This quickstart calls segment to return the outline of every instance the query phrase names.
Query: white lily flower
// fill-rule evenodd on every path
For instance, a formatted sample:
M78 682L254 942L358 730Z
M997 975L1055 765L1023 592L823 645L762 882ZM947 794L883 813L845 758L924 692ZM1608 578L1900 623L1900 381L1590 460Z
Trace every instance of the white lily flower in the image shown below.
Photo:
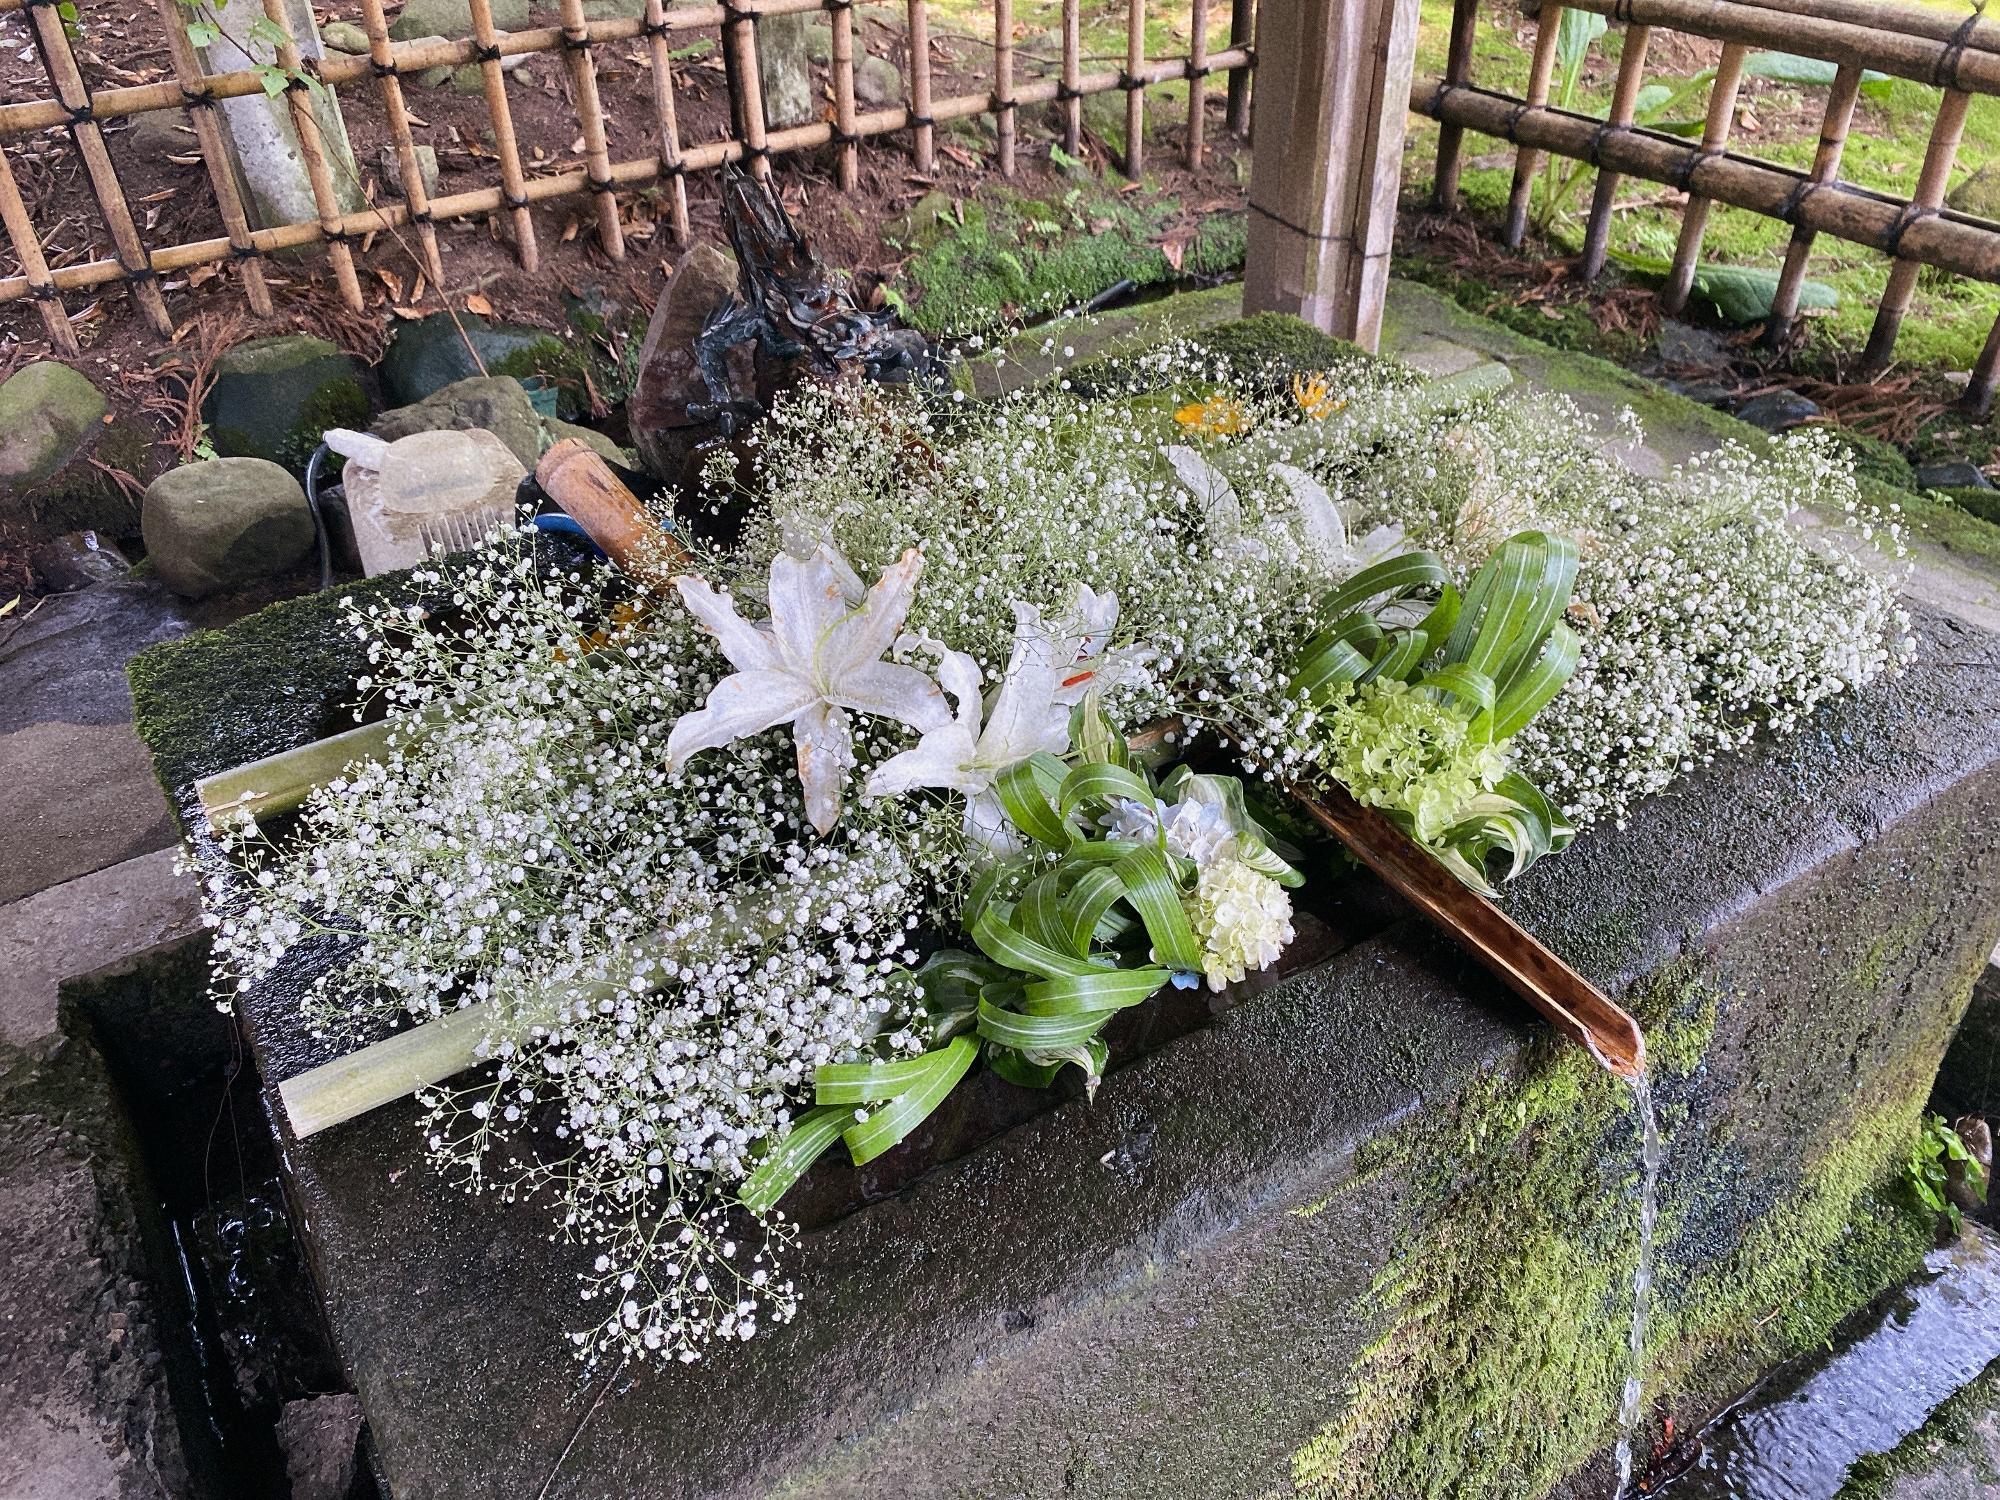
M922 786L954 790L966 795L965 829L970 842L996 855L1011 851L1018 841L993 788L1004 771L1040 752L1061 754L1069 745L1069 709L1090 688L1131 669L1134 654L1105 651L1117 614L1116 596L1080 586L1074 607L1053 623L1044 622L1037 606L1015 602L1016 631L1007 667L989 707L979 694L982 676L976 661L965 653L943 649L937 675L959 708L948 723L924 733L918 745L885 761L870 774L865 791L871 797L894 796Z
M822 835L831 830L840 815L842 784L854 758L848 710L899 720L925 733L949 724L951 717L938 683L917 669L881 659L902 630L923 565L922 555L912 548L871 587L858 605L850 604L848 582L856 575L834 548L823 543L805 560L781 552L770 565L770 622L752 624L739 616L730 600L698 576L683 575L675 581L686 607L717 637L720 647L737 672L714 686L703 708L682 716L670 733L666 752L670 769L695 754L786 723L793 724L808 819Z

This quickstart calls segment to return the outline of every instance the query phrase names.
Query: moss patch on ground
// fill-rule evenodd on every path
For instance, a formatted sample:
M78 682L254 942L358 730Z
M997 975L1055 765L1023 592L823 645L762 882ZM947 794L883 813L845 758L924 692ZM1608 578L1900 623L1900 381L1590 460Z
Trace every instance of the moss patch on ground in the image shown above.
M1520 1071L1487 1079L1450 1108L1374 1145L1353 1191L1386 1175L1412 1183L1406 1246L1373 1288L1383 1330L1358 1363L1343 1412L1293 1458L1300 1492L1349 1500L1539 1497L1608 1448L1626 1373L1639 1189L1637 1123L1628 1092L1574 1048L1550 1042L1533 1049ZM1768 1193L1733 1244L1709 1244L1708 1197L1749 1187L1706 1180L1725 1166L1676 1158L1675 1135L1703 1105L1711 1086L1704 1060L1721 1003L1691 968L1665 973L1633 1002L1647 1025L1668 1155L1662 1185L1657 1292L1645 1359L1649 1403L1713 1378L1718 1361L1743 1371L1764 1367L1824 1338L1840 1318L1917 1264L1931 1242L1930 1220L1896 1186L1925 1099L1921 1086L1836 1131L1785 1191Z
M950 207L935 204L927 222L912 222L909 243L914 252L895 288L911 323L929 333L948 337L975 334L1081 304L1127 279L1144 288L1187 276L1217 276L1240 270L1245 253L1245 224L1240 214L1212 215L1201 220L1181 249L1178 269L1157 242L1181 206L1165 195L1118 195L1097 178L1077 178L1058 198L1032 199L1000 187Z

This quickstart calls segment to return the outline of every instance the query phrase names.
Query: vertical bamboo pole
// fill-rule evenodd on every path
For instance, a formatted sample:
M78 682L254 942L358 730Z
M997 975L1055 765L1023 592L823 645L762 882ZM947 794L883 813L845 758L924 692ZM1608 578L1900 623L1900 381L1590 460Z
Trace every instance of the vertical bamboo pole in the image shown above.
M247 300L256 316L269 319L275 313L261 261L255 254L246 215L222 130L216 118L216 102L206 92L201 64L186 30L187 9L177 0L156 0L156 11L161 22L169 58L182 94L189 100L188 113L198 141L221 218L238 264Z
M267 19L285 35L285 40L274 47L278 66L288 77L285 93L291 117L337 285L343 300L351 310L362 311L364 304L352 254L342 222L342 211L326 160L319 122L311 107L310 90L303 77L301 56L287 26L282 0L263 0L262 8Z
M1943 94L1918 181L1895 236L1899 241L1902 229L1915 219L1932 214L1940 207L1962 137L1971 95L1961 90L1946 90ZM1892 266L1874 325L1860 361L1862 371L1880 370L1889 363L1902 322L1922 268L1918 262L1898 258Z
M1543 0L1537 19L1537 29L1524 101L1530 107L1544 107L1549 100L1564 7L1552 0ZM1525 237L1534 177L1545 155L1539 150L1523 146L1517 148L1513 177L1503 230L1503 242L1510 248L1518 248Z
M1689 296L1712 204L1707 197L1691 194L1684 209L1675 254L1661 298L1662 309L1670 315L1682 312ZM1742 44L1725 44L1713 82L1701 145L1703 155L1719 153L1726 147L1732 128L1736 102L1747 50Z
M1836 179L1857 98L1862 69L1852 64L1841 64L1830 89L1814 163L1806 182L1811 186L1823 185ZM1764 341L1774 347L1782 342L1796 317L1809 253L1815 238L1813 230L1795 226L1786 253Z
M645 0L645 21L650 50L654 99L660 134L662 172L671 182L672 235L677 245L686 246L691 237L681 145L678 138L677 106L673 87L671 49L662 0Z
M1012 177L1015 171L1016 131L1016 110L1013 81L1013 15L1012 0L994 0L995 18L995 69L994 106L1000 172L1003 177Z
M1189 59L1187 63L1188 111L1186 162L1189 170L1198 170L1202 163L1205 146L1205 117L1209 0L1192 0Z
M1247 136L1250 125L1250 88L1252 75L1249 66L1240 66L1229 70L1226 120L1227 130L1239 137ZM1254 48L1255 0L1231 0L1230 48L1249 51Z
M733 101L739 111L744 149L753 176L768 184L771 175L753 15L728 7L724 25L734 76Z
M931 116L932 94L926 5L924 0L908 0L908 46L915 168L920 175L929 176L935 169L934 125Z
M1061 78L1063 112L1063 150L1072 157L1079 156L1081 147L1082 96L1079 90L1081 77L1080 0L1062 0L1062 47Z
M1964 401L1968 409L1982 417L1991 407L1995 393L1996 384L2000 384L2000 318L1996 318L1982 351L1973 368Z
M416 227L424 268L431 281L442 290L445 280L434 226L431 221L429 193L424 183L398 77L393 66L393 54L382 0L361 0L363 21L391 139L398 162L398 174L411 221ZM160 5L178 8L181 0L159 0Z
M625 252L620 216L610 169L610 159L594 63L589 50L589 35L582 0L560 0L560 17L572 88L585 146L586 173L590 191L596 201L600 244L613 261L623 260Z
M1606 123L1611 130L1630 129L1642 80L1651 27L1636 25L1627 26L1611 106ZM1608 245L1614 201L1620 181L1619 173L1599 170L1578 273L1584 280L1593 280L1603 271L1608 255Z
M482 78L482 91L492 123L502 179L503 204L507 207L518 260L523 270L533 275L539 268L538 244L525 192L525 180L498 48L498 33L492 17L490 0L468 0Z
M837 146L837 182L842 191L852 191L856 185L858 170L858 138L855 127L856 121L852 0L829 0L831 8L831 68L835 99L835 122Z
M1145 0L1130 0L1128 14L1126 76L1123 81L1126 97L1126 149L1125 170L1127 177L1137 182L1143 174L1145 142L1144 94L1139 75L1145 63Z
M59 102L71 117L70 131L119 261L126 274L128 289L151 328L161 337L171 337L173 327L148 256L103 141L102 129L92 116L90 93L79 69L63 21L53 4L34 4L26 7L46 72Z
M1446 87L1462 87L1469 83L1477 15L1477 0L1454 0L1444 79ZM1439 212L1450 213L1457 208L1464 135L1463 127L1442 123L1439 132L1437 163L1434 177L1433 204Z
M4 149L0 147L0 225L4 225L24 275L32 289L30 293L54 347L60 353L73 358L81 354L78 340L65 312Z

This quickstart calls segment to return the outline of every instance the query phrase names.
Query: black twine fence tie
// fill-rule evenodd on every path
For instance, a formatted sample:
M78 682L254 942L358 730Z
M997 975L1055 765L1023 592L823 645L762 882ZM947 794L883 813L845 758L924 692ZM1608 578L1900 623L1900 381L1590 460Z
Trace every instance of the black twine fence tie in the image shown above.
M87 97L82 103L74 106L63 105L68 124L72 128L95 121L94 103Z
M616 185L611 179L586 178L587 190L594 194L615 193Z
M212 91L206 87L194 88L182 84L180 90L184 106L188 108L213 108L219 103Z
M530 205L530 199L524 194L516 194L508 193L503 190L501 197L501 204L510 210L518 211L527 209Z
M1801 177L1788 195L1777 216L1783 222L1798 228L1798 216L1805 199L1817 190L1821 185L1810 178Z
M1890 232L1883 248L1890 257L1901 259L1901 243L1909 229L1920 221L1937 216L1938 210L1911 204L1905 207L1897 222Z
M241 261L261 258L261 252L252 244L244 244L232 243L229 248L229 254L230 258Z
M1718 148L1706 148L1687 154L1676 171L1675 187L1686 193L1690 181L1701 167L1726 155L1725 150Z
M393 60L386 61L370 58L370 64L373 75L378 79L394 78L400 75L400 69Z
M1510 112L1505 124L1503 138L1512 141L1516 141L1519 124L1524 117L1538 107L1524 101L1518 101ZM1440 87L1438 99L1442 103L1442 96L1446 89L1459 87L1447 84Z
M934 116L927 114L920 115L912 111L908 113L907 123L912 126L929 128L935 125Z
M573 35L567 31L560 33L560 41L564 51L577 52L585 51L591 44L587 29L583 32Z
M1147 86L1145 82L1130 72L1121 70L1118 75L1116 87L1125 91L1142 90Z
M473 60L481 64L502 62L503 54L497 42L489 44L476 44L472 54Z
M843 147L856 146L863 138L859 133L843 131L835 127L830 138L833 143Z
M675 29L664 18L658 22L647 22L642 26L641 35L651 38L668 39Z
M1085 91L1072 87L1066 83L1059 83L1055 96L1057 101L1065 103L1082 99L1087 97Z
M1621 131L1628 127L1616 126L1607 121L1597 126L1586 149L1586 159L1594 166L1602 166L1601 153L1604 142L1615 132Z

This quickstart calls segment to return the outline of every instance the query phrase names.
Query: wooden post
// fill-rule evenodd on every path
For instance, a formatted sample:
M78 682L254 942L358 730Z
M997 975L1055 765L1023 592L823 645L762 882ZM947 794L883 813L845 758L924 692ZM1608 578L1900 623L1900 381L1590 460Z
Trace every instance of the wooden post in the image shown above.
M1943 94L1915 191L1892 238L1891 254L1901 238L1903 225L1920 216L1932 214L1942 205L1947 182L1962 135L1971 95L1960 90L1948 90ZM1897 258L1892 266L1874 325L1859 364L1863 372L1878 371L1887 366L1921 269L1916 261Z
M1549 99L1564 8L1552 0L1543 0L1537 19L1537 30L1524 102L1531 107L1544 107ZM1519 247L1525 237L1534 177L1544 159L1544 153L1529 147L1517 147L1513 178L1503 229L1503 243L1510 249Z
M514 131L504 73L498 51L498 32L491 14L490 0L468 0L475 42L481 54L482 91L492 123L502 179L502 203L507 207L519 262L524 271L535 273L539 266L538 244L529 208L517 138Z
M723 25L725 45L729 53L734 106L743 141L744 155L749 159L752 175L768 185L771 172L754 22L750 13L735 9L728 9Z
M53 5L39 4L28 7L29 18L47 75L59 101L71 116L69 128L131 295L155 334L169 338L174 331L151 262L143 245L93 111L90 92L78 66L64 22Z
M934 139L935 129L931 115L932 103L928 32L925 0L908 0L908 43L911 108L915 165L918 174L929 176L935 171Z
M1189 59L1187 63L1188 109L1186 164L1191 171L1201 167L1205 143L1208 0L1192 0Z
M330 168L320 121L314 111L310 89L304 81L301 52L289 29L282 0L263 0L264 16L287 40L273 45L277 64L289 78L284 91L304 166L337 285L345 304L355 312L365 307L343 219L343 209Z
M1143 174L1145 145L1144 92L1140 76L1145 64L1145 0L1129 0L1126 75L1123 81L1126 97L1126 148L1124 168L1127 177L1137 182Z
M645 0L645 16L650 53L654 99L660 134L661 171L671 182L672 235L677 245L686 246L691 238L682 150L678 135L677 108L673 85L671 49L668 39L663 0Z
M1372 351L1377 347L1387 283L1417 35L1419 0L1291 0L1268 6L1260 17L1253 157L1245 295L1246 310L1288 312Z
M1809 182L1820 187L1836 179L1858 94L1862 71L1856 64L1840 64L1829 94ZM1765 335L1765 342L1774 348L1782 342L1796 317L1808 258L1816 232L1799 224L1792 231Z
M1477 0L1454 0L1444 79L1449 87L1469 84L1477 15ZM1462 128L1451 125L1440 125L1438 151L1433 190L1433 205L1439 212L1450 213L1456 210L1464 135Z
M67 317L3 147L0 147L0 224L4 226L31 291L29 295L37 307L53 346L60 353L73 358L81 354L76 334Z
M995 0L995 83L993 97L1000 174L1004 177L1014 176L1016 161L1016 105L1013 80L1013 17L1012 0Z
M1249 66L1239 66L1229 70L1226 115L1226 126L1231 133L1240 138L1248 133L1250 118L1250 88L1252 75ZM1230 46L1232 50L1254 51L1255 0L1231 0Z
M561 0L560 9L564 48L568 61L572 93L585 145L585 160L589 189L596 203L600 244L612 261L623 260L625 253L620 213L616 198L595 67L589 48L589 31L581 0Z
M416 228L425 272L442 293L445 279L430 211L430 192L424 183L398 75L393 66L393 51L382 0L362 0L362 15L395 156L404 198ZM161 0L162 4L180 5L181 0Z
M1072 157L1078 156L1081 150L1082 96L1079 90L1081 77L1080 0L1062 0L1061 15L1062 27L1061 95L1063 127L1063 150Z
M1690 294L1712 201L1703 195L1691 194L1684 209L1676 251L1661 297L1662 309L1669 314L1680 314ZM1701 149L1704 155L1722 152L1730 135L1747 47L1735 43L1725 45L1712 86Z
M1650 36L1650 26L1630 25L1626 30L1611 106L1606 122L1608 130L1622 131L1630 129L1643 79L1644 64ZM1611 216L1621 175L1600 168L1577 274L1584 280L1594 280L1603 270L1608 257Z
M185 27L190 13L178 0L155 0L174 77L189 101L188 114L196 135L219 213L238 263L247 299L255 315L268 319L275 313L261 261L253 252L248 221L217 113L218 103L206 93L199 58Z
M851 0L832 6L831 25L830 67L835 99L837 185L844 191L852 191L856 185L858 172L852 10Z

